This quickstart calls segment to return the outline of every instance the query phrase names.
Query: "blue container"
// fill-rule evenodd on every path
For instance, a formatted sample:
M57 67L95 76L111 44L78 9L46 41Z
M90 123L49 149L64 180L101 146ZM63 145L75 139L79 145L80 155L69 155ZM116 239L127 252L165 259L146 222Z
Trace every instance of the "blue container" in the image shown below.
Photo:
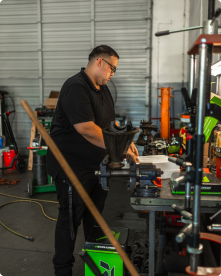
M0 137L0 149L3 149L3 137Z

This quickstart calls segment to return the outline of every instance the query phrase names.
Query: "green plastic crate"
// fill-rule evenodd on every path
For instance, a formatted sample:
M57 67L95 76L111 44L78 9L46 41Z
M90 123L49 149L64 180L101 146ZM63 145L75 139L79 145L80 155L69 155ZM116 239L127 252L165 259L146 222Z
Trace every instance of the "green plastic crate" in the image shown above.
M100 227L96 226L92 231L83 249L83 252L85 249L99 269L102 275L109 276L124 276L123 262L121 258L116 251L103 232ZM115 227L111 227L112 232L124 250L126 249L126 247L128 236L128 232L129 232L128 228ZM94 276L94 275L86 263L85 266L85 276Z

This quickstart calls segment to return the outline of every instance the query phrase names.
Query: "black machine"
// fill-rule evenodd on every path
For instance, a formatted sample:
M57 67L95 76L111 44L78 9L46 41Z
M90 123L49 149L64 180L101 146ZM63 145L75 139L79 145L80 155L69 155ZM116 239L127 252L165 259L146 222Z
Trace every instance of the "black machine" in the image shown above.
M37 108L34 110L37 111L37 117L40 118L49 117L53 117L54 113L55 113L55 109L49 109L44 106L43 107Z
M9 111L7 112L6 112L1 115L3 119L4 126L8 135L8 137L14 150L15 150L15 154L16 154L12 160L10 165L7 167L0 167L0 171L1 170L11 169L16 161L16 168L20 173L24 173L26 171L27 167L27 162L25 161L25 157L20 155L19 150L17 146L11 126L9 120L9 116L15 111Z

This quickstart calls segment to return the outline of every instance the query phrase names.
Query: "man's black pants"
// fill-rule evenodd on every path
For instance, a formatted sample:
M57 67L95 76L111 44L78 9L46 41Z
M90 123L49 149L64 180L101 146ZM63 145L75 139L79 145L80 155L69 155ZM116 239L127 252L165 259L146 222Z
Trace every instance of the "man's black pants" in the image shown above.
M58 218L55 231L55 254L53 260L54 267L56 276L72 276L72 267L75 260L73 254L77 232L78 227L83 219L83 222L85 241L88 237L93 228L97 224L75 189L73 187L72 196L73 221L75 238L72 241L70 231L69 204L68 191L69 187L68 183L64 180L60 179L56 179L55 182L57 194L57 198L60 204ZM103 190L97 178L87 181L83 181L82 184L89 195L100 212L103 212L104 205L107 195L107 191Z

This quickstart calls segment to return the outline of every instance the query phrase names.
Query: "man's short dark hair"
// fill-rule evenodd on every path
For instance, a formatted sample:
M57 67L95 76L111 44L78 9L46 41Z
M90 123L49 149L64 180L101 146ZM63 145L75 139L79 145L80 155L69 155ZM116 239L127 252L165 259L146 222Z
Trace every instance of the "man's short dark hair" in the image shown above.
M119 55L117 54L115 50L114 50L109 46L105 45L102 45L95 47L89 55L89 62L92 58L101 57L105 57L109 56L107 57L113 56L117 57L119 60Z

